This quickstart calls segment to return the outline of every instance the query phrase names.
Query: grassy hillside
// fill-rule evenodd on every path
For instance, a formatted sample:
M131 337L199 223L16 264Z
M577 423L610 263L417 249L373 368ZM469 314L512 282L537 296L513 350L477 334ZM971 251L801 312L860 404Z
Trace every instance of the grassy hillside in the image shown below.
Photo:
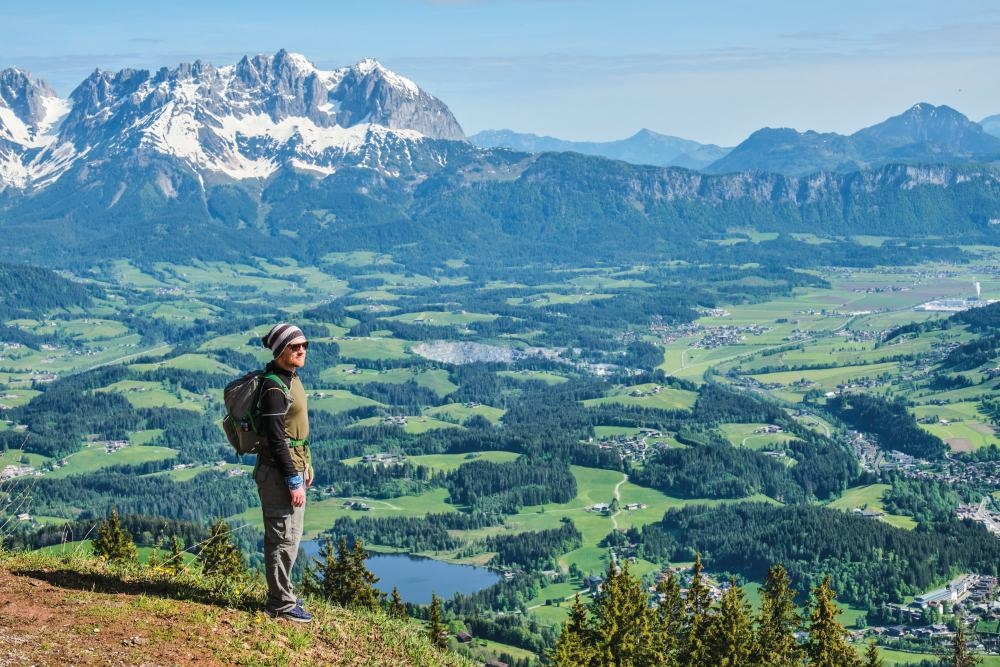
M307 602L315 621L307 625L269 619L254 603L259 592L255 589L234 592L241 603L229 607L209 582L189 574L171 578L149 574L149 570L113 571L94 559L0 552L0 588L4 593L0 609L0 665L106 665L110 664L181 665L394 665L467 667L475 663L431 647L421 625L388 618L383 614L332 607L316 601Z

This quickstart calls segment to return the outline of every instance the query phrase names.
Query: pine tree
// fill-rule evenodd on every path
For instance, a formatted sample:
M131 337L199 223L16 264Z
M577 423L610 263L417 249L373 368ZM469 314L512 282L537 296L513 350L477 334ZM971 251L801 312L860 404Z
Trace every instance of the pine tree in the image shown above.
M879 655L877 646L874 640L869 643L865 653L863 664L863 667L883 667L883 662Z
M97 537L94 541L92 547L95 555L111 563L133 563L138 561L138 551L132 537L121 525L117 509L113 507L110 517L99 525Z
M345 538L341 537L335 552L331 537L327 537L325 541L318 551L318 556L306 570L304 581L304 589L307 595L315 595L323 598L332 604L343 606L349 605L350 599L345 584L348 577L345 569L349 558L349 554Z
M169 547L169 554L164 563L164 567L174 574L177 574L183 571L185 567L185 561L184 554L183 543L175 534L171 536Z
M757 621L756 646L753 663L758 665L773 667L792 667L801 663L802 650L794 635L802 625L794 600L796 595L787 572L779 563L769 569L766 581L761 589L761 606Z
M749 663L754 647L753 622L750 605L747 601L743 590L731 579L728 588L723 595L707 629L705 643L707 659L706 664L722 667L743 667Z
M160 551L163 541L161 536L152 546L146 565L149 570L154 571L160 569L162 565L160 557Z
M692 570L692 579L686 599L686 617L683 635L683 642L680 655L680 663L691 667L698 667L704 664L707 659L704 643L706 631L711 620L709 616L711 601L709 588L704 580L702 564L700 554L696 554Z
M857 652L846 642L847 630L835 619L839 611L834 603L835 593L830 586L830 577L826 575L820 585L813 590L813 606L810 612L808 632L809 636L806 646L806 653L811 667L855 667L861 664Z
M442 607L440 598L433 592L429 614L428 631L430 639L434 646L443 649L448 648L448 640L447 633L442 620Z
M592 664L594 657L594 640L593 633L587 612L581 601L579 593L577 593L567 622L563 627L556 644L547 656L553 667L585 667Z
M225 580L240 580L246 576L246 569L242 553L232 540L232 534L228 525L223 519L219 518L211 525L209 538L204 543L198 557L204 575L218 577Z
M390 602L387 613L390 617L404 619L408 617L408 614L397 587L394 586L392 590Z
M680 664L678 659L685 623L685 604L677 576L672 572L657 583L656 590L661 600L653 615L653 641L649 652L658 665L665 667L675 667Z
M352 605L367 609L378 609L383 594L374 587L380 579L367 569L364 563L367 558L362 541L356 538L349 560L347 570L349 574L349 586Z
M321 596L329 602L343 607L356 606L373 610L380 606L381 593L373 586L379 579L365 568L364 562L367 557L360 540L355 540L353 549L349 550L344 536L339 540L335 556L332 540L329 536L321 547L313 565L307 569L305 580L305 593Z
M646 664L645 654L652 643L652 619L653 613L650 609L648 596L639 580L631 576L627 564L621 567L611 564L599 597L594 606L594 634L598 664L611 666Z
M973 654L968 648L966 631L961 619L956 616L958 623L952 645L952 650L945 663L949 667L974 667L980 663L981 659Z

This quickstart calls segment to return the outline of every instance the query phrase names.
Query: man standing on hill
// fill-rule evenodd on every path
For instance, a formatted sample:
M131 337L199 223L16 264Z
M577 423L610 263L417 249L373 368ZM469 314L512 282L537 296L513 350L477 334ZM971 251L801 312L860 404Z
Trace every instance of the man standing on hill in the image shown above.
M303 529L307 487L311 484L313 475L308 444L307 396L296 371L305 365L308 342L299 327L286 323L280 323L271 328L262 339L263 344L271 350L274 358L266 367L261 386L261 401L262 433L268 441L258 454L254 473L264 518L264 551L265 571L268 588L265 612L268 616L306 623L313 619L293 592L291 577Z

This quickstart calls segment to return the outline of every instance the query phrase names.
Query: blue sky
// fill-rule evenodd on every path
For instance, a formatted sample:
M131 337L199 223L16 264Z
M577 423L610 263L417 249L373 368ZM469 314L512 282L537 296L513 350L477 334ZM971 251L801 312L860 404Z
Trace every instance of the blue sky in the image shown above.
M301 53L322 69L332 69L372 56L448 103L467 133L502 128L579 140L621 139L643 128L708 143L733 145L761 126L850 133L900 113L916 102L950 105L976 121L1000 112L1000 4L994 0L841 0L837 2L703 0L695 3L672 0L333 0L318 2L182 0L152 4L103 0L46 0L4 8L0 68L16 65L47 81L64 96L94 69L157 68L200 59L218 65L232 64L244 54L273 53L282 48Z

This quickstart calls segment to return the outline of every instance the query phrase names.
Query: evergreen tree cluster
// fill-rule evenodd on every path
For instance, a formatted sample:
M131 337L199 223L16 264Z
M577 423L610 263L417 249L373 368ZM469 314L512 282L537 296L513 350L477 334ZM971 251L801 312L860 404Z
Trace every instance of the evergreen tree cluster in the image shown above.
M333 535L342 535L350 542L357 540L405 549L410 552L436 551L457 549L462 545L462 541L452 537L448 530L473 530L499 524L499 517L476 513L455 513L430 513L423 518L407 517L378 517L362 516L357 518L339 517L334 523L330 531Z
M539 531L524 532L512 535L496 535L485 538L485 549L497 552L492 564L521 568L532 571L554 568L557 557L582 546L582 535L571 521L567 520L558 528Z
M367 557L361 540L355 539L350 549L346 537L341 537L335 549L332 538L328 536L320 548L318 558L307 568L303 581L306 594L319 596L331 603L344 607L356 607L368 609L379 608L383 594L374 587L379 579L365 567L364 562ZM395 593L396 605L395 614L400 614L398 592Z
M689 559L693 550L704 553L713 569L740 573L758 580L772 563L782 562L795 579L816 586L821 572L831 576L835 588L848 600L870 610L885 602L900 602L904 596L923 592L957 571L995 572L1000 558L1000 543L980 526L952 519L920 532L910 531L847 513L810 505L774 506L762 503L742 503L713 507L695 505L667 512L662 522L645 526L641 533L641 554L653 562Z
M35 513L81 519L103 515L107 507L115 505L126 515L154 515L170 519L199 522L206 522L215 516L233 516L259 504L255 488L245 478L233 477L214 471L201 473L191 480L181 482L164 475L136 475L131 472L112 468L65 478L42 478L35 481L32 506Z
M514 461L504 463L476 460L459 467L448 476L447 485L452 503L506 513L515 513L521 506L568 502L577 495L577 482L566 463L522 457Z
M731 579L718 602L712 602L700 559L696 556L689 587L684 592L674 572L657 583L653 599L639 580L631 575L627 567L610 566L604 584L588 609L577 595L569 618L548 658L553 667L873 667L881 664L876 653L869 651L864 661L847 641L847 632L836 618L835 595L827 578L814 588L807 618L799 618L795 601L796 594L786 571L779 565L771 566L761 591L761 610L755 617L742 589ZM805 641L799 641L799 632L807 633Z
M947 450L947 445L939 438L920 428L915 419L907 410L906 405L900 400L890 401L880 397L863 394L842 394L827 401L826 407L857 430L874 434L879 438L879 443L883 448L897 450L917 457L931 459L940 459Z

